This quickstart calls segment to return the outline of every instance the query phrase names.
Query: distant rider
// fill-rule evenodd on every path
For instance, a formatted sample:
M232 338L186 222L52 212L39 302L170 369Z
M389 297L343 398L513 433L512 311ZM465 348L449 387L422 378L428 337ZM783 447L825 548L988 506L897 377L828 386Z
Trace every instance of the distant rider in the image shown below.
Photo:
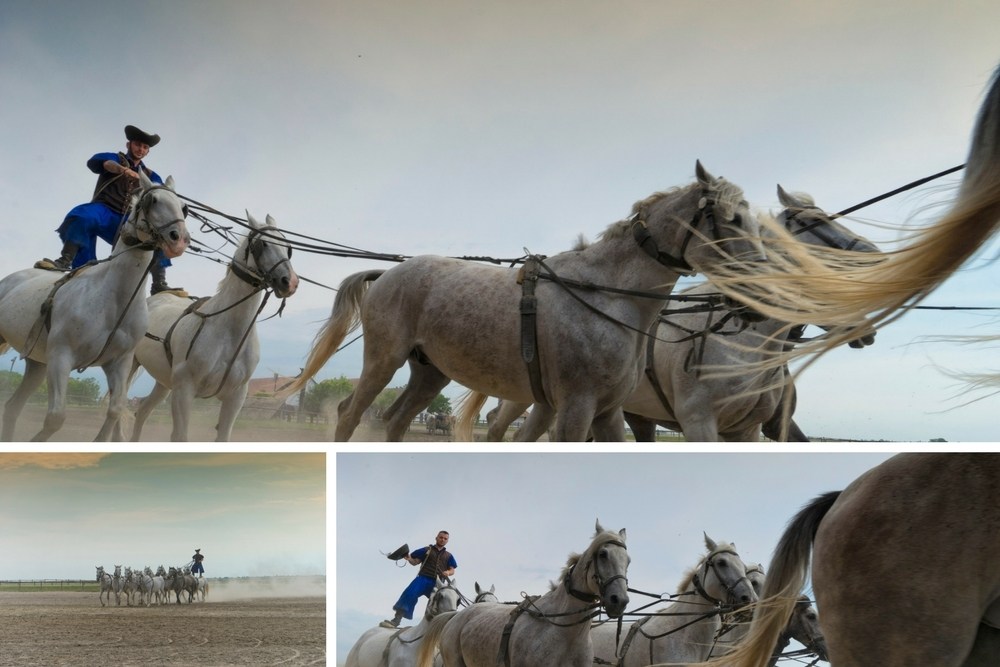
M192 556L193 564L191 570L191 574L197 574L200 576L204 576L204 570L202 562L205 557L200 552L200 548L195 550L195 554Z

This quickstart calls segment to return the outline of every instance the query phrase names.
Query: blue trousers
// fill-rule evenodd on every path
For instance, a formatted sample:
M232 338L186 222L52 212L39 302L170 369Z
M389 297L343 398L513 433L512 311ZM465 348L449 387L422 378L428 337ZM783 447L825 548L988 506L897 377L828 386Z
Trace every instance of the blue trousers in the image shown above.
M67 215L57 231L62 241L74 243L80 248L71 264L73 269L97 258L96 251L96 241L98 237L110 244L114 243L115 237L125 215L116 212L101 202L91 202L76 206ZM161 266L171 266L171 263L158 248L155 253Z
M396 603L393 607L394 610L401 612L404 618L411 620L417 603L422 595L429 598L436 585L435 579L431 577L421 576L418 575L403 592Z

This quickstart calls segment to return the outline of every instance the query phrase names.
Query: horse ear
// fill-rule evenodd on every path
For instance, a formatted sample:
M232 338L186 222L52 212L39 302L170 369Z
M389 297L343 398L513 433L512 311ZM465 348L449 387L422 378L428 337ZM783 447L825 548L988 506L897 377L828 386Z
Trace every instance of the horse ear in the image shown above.
M140 168L138 171L139 179L141 188L145 190L153 187L153 183L150 178L146 175L144 170Z
M714 551L717 545L715 541L710 538L707 533L703 532L705 544L709 552Z
M595 520L595 534L599 534L603 532L604 532L604 530L600 523L599 518Z
M626 530L627 529L623 528L619 531L619 534L623 541L626 539Z
M245 209L247 219L251 226L256 229L261 227L260 223L249 213L249 211Z
M174 181L172 175L168 175L168 176L164 184L167 188L173 191L175 190Z
M786 208L790 207L805 208L814 206L812 199L806 195L795 193L790 193L784 190L780 184L778 184L777 191L779 202Z
M717 179L705 169L700 160L696 160L696 175L699 182L704 186L712 185Z
M266 225L274 227L277 227L276 221L269 215L271 214L266 214L266 218L265 219Z

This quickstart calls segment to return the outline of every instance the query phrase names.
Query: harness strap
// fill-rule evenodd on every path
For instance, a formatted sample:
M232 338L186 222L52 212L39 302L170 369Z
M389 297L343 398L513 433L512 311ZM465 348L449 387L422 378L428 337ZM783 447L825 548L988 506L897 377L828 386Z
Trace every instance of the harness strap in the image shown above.
M653 335L647 338L646 361L644 372L654 391L657 397L669 415L675 415L669 400L662 387L655 369L654 352L656 337ZM659 325L654 324L654 329Z
M509 615L508 620L503 630L500 641L500 646L496 662L497 665L504 665L504 667L510 667L509 641L515 624L520 615L533 603L537 596L532 597L527 597L512 610Z
M391 647L394 640L398 640L400 634L408 628L402 628L394 632L387 642L382 654L380 665L386 666L387 667L389 662L389 656Z
M529 256L518 273L517 280L522 286L522 295L520 304L521 324L521 356L527 367L532 393L536 403L549 405L542 382L537 340L537 298L535 294L535 290L539 276L539 260L533 256Z
M20 359L26 359L33 350L39 339L43 329L47 330L51 330L51 315L54 297L59 288L62 286L79 270L79 266L78 268L64 275L54 283L47 298L41 304L39 317L33 325L26 340L25 351L20 355Z

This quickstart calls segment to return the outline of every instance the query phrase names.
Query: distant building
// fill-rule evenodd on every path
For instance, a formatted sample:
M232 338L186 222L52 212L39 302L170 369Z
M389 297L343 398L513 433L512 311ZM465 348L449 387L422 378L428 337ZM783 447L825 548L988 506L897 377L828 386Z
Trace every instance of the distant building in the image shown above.
M281 376L274 372L273 377L251 379L248 384L247 398L242 409L242 414L250 418L265 419L282 419L288 421L294 420L298 411L299 394L284 397L281 393L295 381L295 377Z

